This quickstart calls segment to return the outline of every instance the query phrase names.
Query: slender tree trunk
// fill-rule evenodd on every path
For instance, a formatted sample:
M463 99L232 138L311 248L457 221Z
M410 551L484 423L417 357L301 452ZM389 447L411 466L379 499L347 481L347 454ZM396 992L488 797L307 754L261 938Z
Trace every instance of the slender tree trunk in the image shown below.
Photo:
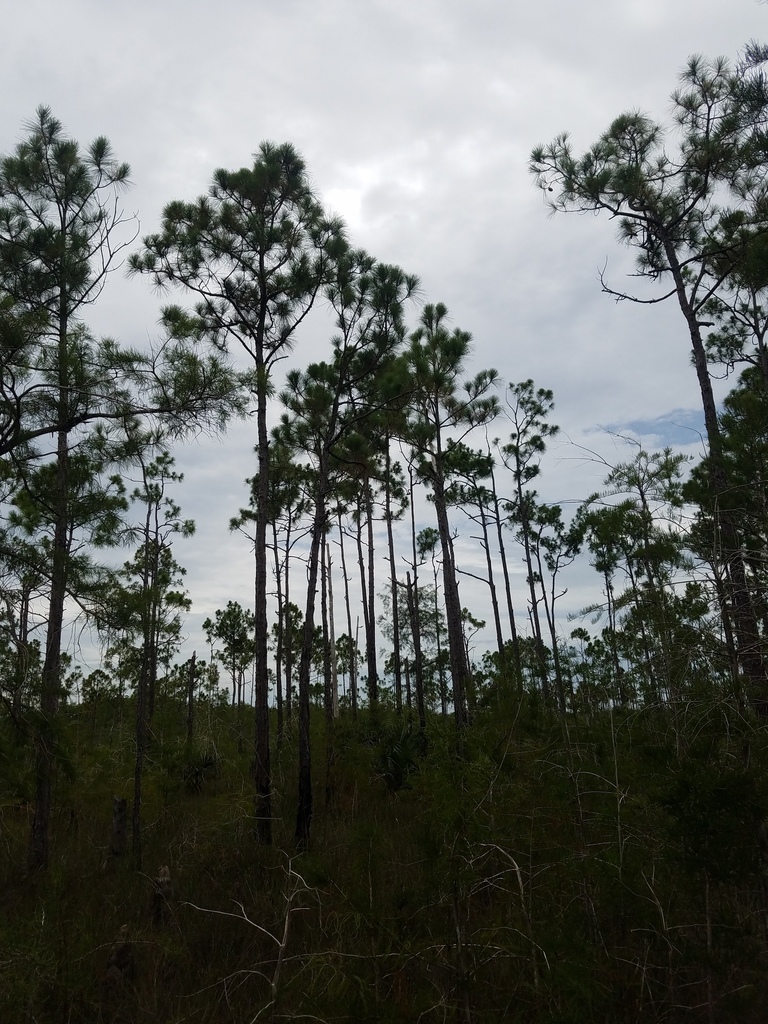
M285 604L284 631L283 635L285 651L285 693L286 715L288 724L292 721L293 707L293 633L291 613L290 594L290 539L291 527L289 522L287 530L284 566L284 586Z
M339 715L339 692L334 613L333 580L332 561L326 535L324 533L324 540L327 568L328 618L328 627L330 658L331 700L332 716L335 721Z
M272 523L273 536L274 568L277 592L277 602L278 612L276 622L277 631L275 660L276 664L277 735L277 742L278 750L282 746L284 734L283 701L283 654L284 622L282 592L282 575L279 557L279 552L276 521Z
M341 564L344 583L345 601L348 635L350 647L350 664L349 669L352 710L353 718L357 718L358 704L357 663L357 651L356 640L352 634L352 625L351 606L349 588L349 576L347 572L341 507L337 510Z
M191 742L194 735L194 712L195 694L196 672L196 652L193 651L188 670L187 699L187 741Z
M361 586L362 605L364 629L366 638L366 658L368 675L367 686L370 711L375 714L378 695L376 676L375 649L375 640L371 644L372 636L370 618L370 605L368 597L368 586L363 548L362 534L363 530L363 504L358 496L358 507L356 520L357 530L356 540L358 559L358 564Z
M323 683L324 707L326 722L333 722L333 702L331 672L331 659L329 625L328 608L328 577L327 546L325 534L323 534L320 547L321 591L321 615L323 646Z
M733 630L731 611L726 607L727 603L726 589L720 572L721 566L717 565L713 559L712 563L713 580L720 610L720 616L723 628L723 635L727 652L734 697L739 708L744 711L744 697L739 666L739 662Z
M267 425L267 371L263 361L263 342L257 346L256 371L257 375L258 469L258 484L255 544L255 575L254 584L255 606L255 727L255 801L256 833L260 842L271 846L272 838L271 773L270 759L268 695L269 691L267 642L268 638L267 607L267 535L269 492L269 447Z
M307 570L308 576L307 599L299 673L299 764L298 797L295 838L298 849L306 849L309 845L313 812L313 801L311 771L310 719L310 681L314 628L314 616L319 569L321 542L324 523L324 495L319 483L316 496L310 549Z
M612 578L607 569L604 574L606 593L608 620L608 633L611 662L614 674L614 681L620 705L626 707L628 699L623 677L624 675L620 663L616 639L616 616Z
M28 868L31 872L45 870L48 864L55 740L55 720L58 710L60 687L60 654L68 570L69 540L68 504L69 492L69 461L68 434L62 429L57 437L57 466L53 558L44 662L41 675L40 722L34 741L35 804L27 857ZM62 389L60 403L62 413L68 402L67 391Z
M142 656L141 668L136 693L136 721L135 742L134 793L132 811L132 858L134 870L142 871L142 845L141 822L143 773L147 739L147 704L149 665L149 652L145 644Z
M517 495L520 520L520 526L525 554L527 573L527 580L529 588L531 621L533 626L536 656L544 701L548 705L551 700L549 681L544 644L538 609L538 601L535 584L536 575L534 571L531 537L531 529L526 504L526 497L522 488L522 470L519 466L515 474L517 483Z
M332 605L327 536L324 529L321 546L322 582L321 587L321 599L323 626L323 657L325 712L326 766L325 802L328 807L332 802L334 794L334 770L335 756L334 729L337 704L334 700L334 692L335 674L333 670L335 663L335 652L333 648L331 614L332 616Z
M18 616L18 625L16 631L16 655L14 659L14 667L12 709L14 719L18 721L22 711L22 693L27 676L29 661L29 618L31 589L26 583L22 583Z
M150 621L147 642L149 654L149 661L147 685L147 726L151 724L154 715L158 669L159 628L160 622L159 596L157 587L159 572L160 548L158 515L160 506L154 505L154 534L149 550L151 554L151 563L148 584L148 590L150 597Z
M409 573L406 574L406 590L409 614L414 650L414 670L416 686L417 710L419 721L419 729L423 735L426 729L426 719L423 678L423 661L421 648L420 625L420 618L418 610L418 592L415 571L413 584Z
M298 796L295 838L298 849L306 849L309 845L313 812L313 801L311 771L310 721L310 679L314 631L314 616L322 545L326 528L326 505L329 483L328 452L323 451L319 460L309 556L307 570L308 578L307 597L302 648L299 673L299 765ZM322 602L325 603L325 593L323 588ZM326 715L329 704L326 698Z
M378 679L376 649L375 592L375 558L373 524L373 495L371 482L366 480L367 547L368 551L368 562L367 599L368 605L366 647L368 674L368 693L371 710L375 711L378 705Z
M384 481L385 485L385 518L387 530L388 549L390 568L390 588L393 631L393 652L396 712L399 716L402 711L402 680L400 638L398 604L398 588L395 558L392 521L391 468L390 439L386 437L386 456Z
M641 644L645 662L644 666L648 681L648 686L652 701L655 705L660 706L662 700L660 688L656 675L653 654L653 646L649 637L644 617L642 613L640 590L631 560L631 555L625 552L624 555L634 603L639 615Z
M409 500L411 516L411 545L413 564L413 585L411 586L410 574L406 574L406 590L411 630L414 652L414 671L416 687L417 707L420 731L424 736L426 728L426 720L424 688L423 657L421 643L421 630L420 603L418 585L418 559L414 496L414 485L413 468L409 464Z
M517 630L511 593L510 577L503 537L503 531L501 514L495 482L495 477L492 469L491 479L494 513L499 551L505 587L505 593L512 640L513 659L517 685L520 696L522 696L523 686L523 677L519 638Z
M467 708L466 703L469 679L469 672L465 651L459 594L454 562L453 546L448 519L440 460L438 457L433 481L433 496L442 551L444 596L446 611L455 721L459 731L467 724Z
M541 557L540 536L536 543L536 554L539 578L541 582L542 601L544 608L552 649L552 654L559 713L564 717L567 710L565 687L557 638L555 616L555 574L551 579L551 589L549 595L544 581L544 568Z
M485 554L489 588L497 643L497 648L500 664L504 662L505 650L505 645L502 631L499 604L493 569L493 564L490 549L488 526L486 512L481 497L477 494L477 505L482 533L481 543Z
M35 808L32 822L27 857L28 869L33 872L45 870L48 864L55 740L55 719L59 704L61 646L65 600L67 587L70 537L69 522L70 468L69 436L65 426L69 417L70 394L67 340L68 328L67 286L62 281L60 288L58 331L57 371L59 384L57 416L60 427L57 434L56 485L54 512L53 553L44 662L41 671L40 724L36 732L34 744ZM62 239L67 237L62 225Z

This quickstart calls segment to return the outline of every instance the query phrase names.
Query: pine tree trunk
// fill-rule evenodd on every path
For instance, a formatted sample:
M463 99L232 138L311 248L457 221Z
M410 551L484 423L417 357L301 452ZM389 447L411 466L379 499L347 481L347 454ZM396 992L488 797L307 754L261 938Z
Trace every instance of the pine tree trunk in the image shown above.
M418 610L418 591L415 572L413 584L409 573L406 574L406 591L414 650L414 670L416 686L417 710L419 721L419 729L423 735L426 729L426 718L423 679L423 661L421 648L420 625L420 618Z
M295 831L295 839L298 848L304 850L309 845L313 812L313 802L311 768L310 723L310 679L314 632L314 618L322 542L325 530L326 502L328 487L327 455L321 458L317 473L317 483L307 570L308 584L302 648L299 672L299 769L297 813ZM324 593L322 599L324 605Z
M339 507L337 512L338 520L340 553L345 595L345 602L348 634L350 649L350 687L353 719L357 717L358 705L357 660L357 650L356 641L352 634L352 622L349 586L349 577L347 572L341 508Z
M516 624L512 599L510 578L503 536L502 522L494 475L492 470L491 480L498 545L505 587L505 592L512 642L514 668L519 695L522 696L523 686L523 674L519 639Z
M371 710L375 711L378 705L378 678L376 648L375 593L375 557L373 527L373 502L372 487L369 480L366 480L366 503L368 562L367 599L368 605L366 647L368 674L368 693Z
M326 549L327 574L328 612L328 625L330 660L331 694L332 719L337 719L339 715L339 693L334 611L333 583L332 562L326 537L324 533L324 542Z
M27 868L32 872L45 870L48 864L55 740L55 720L58 710L60 687L60 655L68 572L69 544L69 440L67 430L61 429L57 436L57 459L53 556L44 662L42 667L40 701L40 724L34 739L35 810L32 822L27 857ZM64 334L59 343L59 378L63 383L67 380L65 333L66 321L62 313L62 330ZM69 401L69 392L64 383L59 393L59 421L66 422Z
M275 657L276 679L277 726L277 745L279 750L282 746L284 734L283 699L283 649L284 623L282 589L282 576L280 564L276 522L273 521L272 528L274 560L274 568L277 591L277 603L278 611L276 623L277 632Z
M521 530L525 555L530 599L530 611L533 628L537 665L542 688L543 699L546 704L550 704L551 700L549 681L544 644L538 609L538 600L536 592L531 539L531 529L526 507L526 497L522 489L521 476L521 469L519 466L516 473L517 485L517 495Z
M482 544L486 559L487 575L492 607L499 659L501 665L504 659L505 647L502 631L498 598L493 569L493 562L491 557L486 510L479 495L477 495L477 504L482 532Z
M398 589L392 524L391 471L391 457L389 449L389 437L386 442L385 487L385 511L390 569L390 586L393 632L393 651L396 711L399 716L402 712L402 682L401 659L398 601Z
M188 670L187 697L187 741L191 742L194 735L194 714L195 694L196 672L196 652L193 651Z
M263 363L263 347L259 345L256 369L258 383L257 406L258 434L258 484L255 544L255 577L254 584L255 606L255 761L255 803L256 831L259 841L269 846L272 841L271 772L270 760L268 695L269 691L268 667L267 578L267 535L269 492L269 447L267 427L267 388L266 369Z
M423 660L421 645L421 630L420 607L418 584L418 560L414 497L414 482L412 466L409 466L409 500L411 516L411 545L413 564L413 584L411 585L410 573L406 575L406 590L414 654L414 671L416 687L417 707L420 731L424 736L426 727L426 717L424 691Z
M363 619L366 642L366 657L368 677L367 683L369 706L371 712L375 712L378 694L375 674L376 670L375 657L375 639L372 644L372 630L370 620L370 605L368 595L368 589L369 585L366 578L366 569L363 548L362 534L363 530L363 512L362 503L358 497L357 531L356 540L359 573L360 577Z
M285 690L286 718L288 723L292 722L293 708L293 637L292 620L290 610L290 542L291 526L289 521L287 530L284 567L284 581L285 609L284 628L285 664Z
M452 682L454 711L456 726L460 730L466 726L468 719L466 703L469 679L469 673L465 650L459 593L455 569L453 547L449 526L442 473L438 457L433 481L433 496L442 551L444 595Z
M145 646L142 655L141 668L136 693L135 761L134 766L134 794L132 810L132 859L134 871L142 871L142 846L141 823L143 772L147 739L147 701L149 666L149 653Z

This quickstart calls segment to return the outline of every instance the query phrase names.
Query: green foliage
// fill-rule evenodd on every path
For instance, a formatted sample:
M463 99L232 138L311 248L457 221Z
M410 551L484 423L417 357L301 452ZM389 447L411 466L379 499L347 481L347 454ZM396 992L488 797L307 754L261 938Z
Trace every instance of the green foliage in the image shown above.
M610 1021L614 1023L696 1021L709 983L718 1021L757 1020L766 992L760 957L765 955L758 827L766 810L763 737L748 733L737 715L717 705L692 708L687 745L676 743L674 716L668 712L596 713L591 721L571 717L567 735L552 713L511 693L475 715L459 754L453 724L430 718L426 748L392 715L373 744L367 715L337 721L333 798L316 806L312 848L298 856L293 849L291 785L298 752L289 732L276 762L275 848L255 844L249 826L248 752L237 753L235 708L211 709L205 738L190 748L180 740L184 717L168 712L150 747L145 785L147 878L107 855L112 797L130 776L132 752L105 717L91 736L85 706L67 708L66 741L78 766L55 814L53 867L46 881L32 888L22 882L25 811L4 804L0 825L4 897L14 914L1 929L0 1012L4 1019L99 1021L110 1013L141 1023L193 1014L204 1024L221 1020L222 999L235 1019L275 1015L411 1022L471 1017L492 1022ZM107 959L121 925L127 925L136 967L135 981L115 992L103 985ZM167 863L174 888L167 921L153 921L151 876ZM324 714L312 718L313 749L323 751ZM275 965L287 924L288 941L275 988Z
M221 776L222 758L216 751L206 750L190 750L187 755L182 770L183 781L188 792L197 794L201 793L206 783L217 779Z
M242 690L245 672L254 659L254 616L237 602L229 601L225 609L217 609L213 620L207 617L202 624L212 648L217 640L221 646L215 651L214 656L229 672L232 686L232 703L235 704L237 693L242 699Z
M710 751L710 756L685 762L660 800L670 817L670 833L678 845L682 862L690 871L703 871L710 878L720 883L738 881L755 875L759 866L758 833L761 825L768 815L768 794L762 779L740 765L724 764Z
M423 748L423 743L419 733L409 726L396 733L384 737L381 743L378 758L379 772L390 790L397 791L407 785L410 776L418 770L419 757Z

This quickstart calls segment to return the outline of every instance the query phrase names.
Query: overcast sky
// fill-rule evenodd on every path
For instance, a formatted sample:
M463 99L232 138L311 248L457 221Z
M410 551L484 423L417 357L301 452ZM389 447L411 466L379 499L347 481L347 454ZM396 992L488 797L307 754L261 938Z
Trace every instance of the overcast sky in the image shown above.
M125 198L126 212L138 214L142 234L158 230L163 206L172 199L191 200L205 191L215 168L245 166L262 140L291 141L304 156L317 191L329 208L345 217L353 243L421 278L424 300L446 302L455 325L473 332L473 370L493 365L507 382L527 379L553 390L563 438L552 450L540 489L549 500L577 501L599 487L606 467L583 460L567 440L599 450L611 462L631 457L600 428L635 432L651 449L672 442L700 452L698 393L680 315L672 308L619 305L600 293L597 272L607 263L608 278L621 286L629 266L605 217L549 216L526 168L532 147L567 129L578 152L589 146L618 113L634 107L664 121L677 74L692 53L736 57L747 40L768 38L768 7L755 0L559 0L537 3L496 0L219 0L216 4L190 0L30 0L4 4L4 49L0 70L0 153L11 151L38 105L45 103L83 145L106 134L119 158L131 163L133 187ZM177 546L194 603L190 645L199 645L199 622L231 599L251 603L251 559L245 541L228 533L227 522L245 500L244 478L252 473L253 426L241 426L221 443L200 439L175 454L187 477L177 496L186 514L198 519L198 537ZM134 345L156 336L160 304L146 280L113 276L90 320L93 329ZM298 340L291 363L300 366L325 354L322 316ZM567 600L574 609L590 598L578 578Z

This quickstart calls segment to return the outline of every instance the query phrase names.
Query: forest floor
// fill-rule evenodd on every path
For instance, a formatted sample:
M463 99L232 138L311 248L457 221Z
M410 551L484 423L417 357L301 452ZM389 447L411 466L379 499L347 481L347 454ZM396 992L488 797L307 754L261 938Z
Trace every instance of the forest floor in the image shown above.
M7 1024L204 1024L265 1021L582 1024L588 1022L764 1022L768 995L768 847L763 823L768 815L768 745L762 730L719 705L614 713L562 721L536 704L510 698L478 711L459 748L452 720L432 718L424 741L390 711L341 718L328 735L320 711L313 723L314 816L310 848L298 852L293 841L298 753L291 729L273 752L274 810L272 846L256 843L249 744L241 742L231 708L207 711L191 744L184 739L182 709L161 706L153 724L142 811L142 870L136 870L128 834L124 853L113 853L113 796L131 797L133 784L132 707L68 707L62 727L49 869L32 878L23 871L29 822L29 748L5 723L0 750L0 1019Z

